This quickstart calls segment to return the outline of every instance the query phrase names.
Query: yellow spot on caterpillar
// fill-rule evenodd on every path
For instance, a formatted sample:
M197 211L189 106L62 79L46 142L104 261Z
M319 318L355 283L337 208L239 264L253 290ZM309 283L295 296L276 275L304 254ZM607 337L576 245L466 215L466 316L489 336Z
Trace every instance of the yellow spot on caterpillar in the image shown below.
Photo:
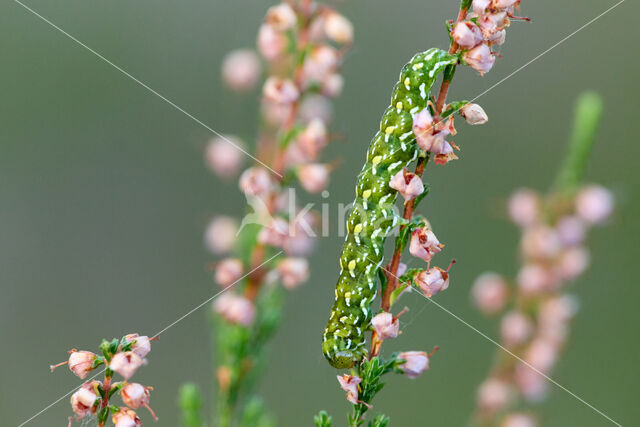
M378 155L379 156L375 156L372 160L372 163L375 165L379 164L382 160L382 157Z
M399 111L400 110L404 107L403 106L402 102L397 102L396 107Z
M341 323L345 323L347 319L347 316L343 316L339 318L339 320Z
M391 134L395 128L395 126L390 126L386 128L385 131L386 134Z
M417 70L423 68L424 64L425 63L417 63L419 64L414 64L412 68L415 70Z
M356 266L356 264L355 260L351 260L348 264L348 269L350 270L354 270ZM346 294L345 295L346 297Z
M357 224L354 228L354 233L357 234L361 232L363 228L362 224Z
M405 78L404 83L405 86L409 87L410 85L410 80L407 76L407 78Z
M372 194L371 190L368 189L366 190L362 193L362 197L365 199L368 199L371 195Z
M346 292L345 294L345 298L350 298L351 296L351 292Z

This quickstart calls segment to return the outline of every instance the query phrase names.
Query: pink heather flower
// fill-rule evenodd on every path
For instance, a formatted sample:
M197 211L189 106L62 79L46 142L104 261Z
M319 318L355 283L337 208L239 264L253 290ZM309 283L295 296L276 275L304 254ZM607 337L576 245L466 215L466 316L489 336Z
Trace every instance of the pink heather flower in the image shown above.
M141 419L137 416L136 412L131 409L127 408L121 408L117 413L116 411L112 417L112 421L115 427L136 427L142 425Z
M458 22L455 26L452 32L452 37L455 43L456 43L461 47L465 49L470 49L474 47L483 41L483 36L481 30L472 22Z
M409 250L412 255L425 261L430 261L433 255L440 252L444 246L444 245L440 243L433 232L427 228L417 228L412 233Z
M399 322L397 318L394 319L393 315L388 312L381 312L372 318L371 322L372 326L376 333L379 339L384 340L391 338L396 338L399 333Z
M339 63L339 55L336 49L329 45L322 44L312 48L312 49L307 56L303 65L303 70L304 80L308 82L318 82L324 80L328 74L332 73Z
M328 182L330 169L328 165L322 164L308 164L299 168L298 173L298 178L301 185L305 190L311 193L319 193L326 189Z
M206 148L205 155L206 163L211 170L220 177L227 178L237 175L244 162L246 155L240 150L244 147L244 143L238 138L234 136L226 135L225 139L218 137L211 139Z
M581 244L584 240L586 235L586 227L583 221L576 216L566 216L561 218L556 225L556 231L561 243L566 246L572 246Z
M457 158L453 153L453 148L456 146L444 139L450 134L455 135L456 131L453 125L453 116L450 117L441 129L435 130L432 116L427 108L426 108L414 116L413 127L413 131L416 137L418 145L424 150L432 153L436 155L435 162L438 164L443 164L450 160Z
M524 357L523 357L526 362L540 371L544 373L548 373L555 363L558 353L558 347L545 339L537 338L530 345L525 352Z
M414 351L409 351L398 354L397 358L400 359L405 360L404 364L398 366L410 379L414 379L420 375L423 372L429 369L429 360L428 356L426 352Z
M133 342L131 347L131 351L132 351L142 358L146 357L146 355L150 352L151 348L151 344L150 340L148 336L141 336L136 333L125 335L125 339L129 342Z
M485 314L494 314L500 311L505 307L509 293L508 285L501 275L494 273L484 273L477 278L473 284L471 292L472 298L476 306Z
M303 101L301 102L299 110L299 116L303 122L310 123L315 119L317 119L326 124L332 120L333 112L333 107L330 101L325 96L317 94L312 94L304 97Z
M497 9L505 9L509 8L513 6L518 2L521 0L492 0L492 8Z
M238 226L237 220L231 217L223 216L218 216L213 219L206 228L205 235L205 245L213 254L220 254L229 252L233 247L235 243Z
M308 261L304 258L299 258L291 257L285 259L279 263L277 268L280 275L283 286L288 289L293 289L308 280L309 274L309 268Z
M131 408L136 409L140 407L149 403L149 390L140 384L136 383L127 383L121 390L121 397L124 403Z
M354 32L352 23L346 18L340 14L334 11L330 11L323 17L324 31L329 38L337 43L344 44L350 44L353 42Z
M426 297L430 298L439 292L447 289L449 285L449 277L448 270L445 271L438 267L434 267L430 269L422 271L416 275L414 280Z
M508 384L495 378L489 378L481 384L478 390L477 398L478 406L484 410L493 413L501 410L509 404L510 392Z
M216 268L215 275L216 282L223 288L229 286L234 283L242 277L244 269L242 263L239 259L233 258L229 258L223 260L219 262Z
M484 124L488 122L488 116L479 104L467 103L460 110L460 115L471 125L479 125Z
M566 296L560 296L548 299L541 303L539 315L540 322L543 326L547 324L556 325L569 322L577 312L578 308L578 303L575 297L564 295Z
M269 172L260 167L251 167L243 172L240 178L239 183L240 190L247 195L258 196L263 195L268 192L273 188L273 183Z
M558 273L564 280L573 280L585 272L590 262L590 256L588 250L582 247L576 247L568 249L561 254L557 266Z
M285 244L289 234L289 227L287 222L281 218L273 218L266 227L262 228L258 235L258 243L264 244L276 247L283 247Z
M132 351L125 352L121 352L114 355L109 364L109 368L123 377L127 380L136 372L138 368L144 364L144 359Z
M238 324L246 327L252 324L255 318L255 308L251 301L244 297L234 294L230 292L226 292L216 299L213 304L214 311L223 317L227 321L234 324Z
M299 98L299 92L292 80L271 76L265 82L263 90L263 94L266 99L277 104L289 104L295 101Z
M489 47L485 44L481 44L476 47L470 50L465 52L463 56L463 60L470 66L477 71L482 75L490 71L493 66L495 61L495 57L492 53Z
M591 185L582 189L578 194L576 200L576 212L580 217L589 223L594 224L598 224L606 221L611 214L613 210L614 199L612 193L607 189L598 185Z
M333 98L338 97L342 92L344 84L344 79L340 74L336 73L331 73L325 77L322 83L322 92L325 96Z
M353 404L358 404L358 384L362 381L359 377L346 374L342 375L343 376L337 375L338 381L342 389L347 392L346 399Z
M297 15L291 6L286 3L280 3L280 4L270 7L266 13L265 22L276 30L279 31L285 31L294 28L297 22Z
M500 427L537 427L537 422L529 415L521 413L515 413L509 414L504 418Z
M73 412L80 418L82 418L89 414L96 412L95 404L98 399L98 397L92 389L91 383L86 383L71 395L70 401Z
M297 144L308 160L315 160L320 152L328 143L328 135L326 126L322 120L314 118L297 137Z
M287 47L288 42L286 36L282 33L275 30L271 25L265 24L260 26L257 38L257 44L259 52L269 61L272 61L277 59L283 54Z
M510 198L508 204L508 210L511 220L516 224L522 227L528 226L536 222L539 218L541 207L541 203L538 195L535 191L527 189L518 189Z
M408 268L407 264L400 262L396 273L398 277L402 277L400 276L404 275Z
M222 78L224 83L232 89L241 92L246 91L254 88L259 80L261 72L261 62L254 50L247 49L239 49L228 53L223 60L222 69Z
M528 366L522 363L518 363L515 370L515 377L514 375L515 382L525 399L531 402L539 402L545 398L548 388L548 384L546 379Z
M545 225L538 225L526 229L522 237L521 245L523 254L526 258L537 259L551 259L557 256L561 249L561 245L559 237L554 229Z
M502 29L503 30L495 31L493 34L486 38L486 40L490 46L496 45L500 45L504 44L506 37L506 30Z
M550 271L539 265L535 264L528 264L521 268L517 276L517 280L518 286L522 293L526 295L536 295L550 288L556 281L556 279Z
M389 184L390 187L398 191L404 199L405 203L415 198L424 192L424 186L422 181L416 174L409 172L405 167L390 179Z
M504 316L501 322L500 329L502 341L509 347L524 343L530 336L533 329L533 325L530 319L522 313L517 311L511 311Z
M88 351L71 351L68 362L69 369L77 376L82 379L83 379L87 376L89 372L93 370L92 366L97 356L93 353Z
M491 0L473 0L472 3L472 8L474 12L478 15L480 15L484 14L487 8L491 2Z

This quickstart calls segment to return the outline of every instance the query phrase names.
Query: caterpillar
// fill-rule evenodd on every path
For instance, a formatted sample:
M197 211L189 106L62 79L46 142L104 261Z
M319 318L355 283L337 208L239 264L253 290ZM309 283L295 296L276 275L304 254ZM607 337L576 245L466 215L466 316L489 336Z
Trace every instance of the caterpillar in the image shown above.
M357 179L356 198L346 224L347 235L340 258L340 275L335 288L335 301L323 337L322 350L325 357L333 367L340 369L351 368L366 355L364 332L369 331L372 315L371 305L377 294L377 274L384 260L384 245L387 235L397 224L398 218L393 209L398 192L387 185L391 177L418 157L420 153L412 128L415 114L427 107L430 91L439 73L447 66L457 63L458 58L440 49L433 48L415 55L402 69L399 79L392 92L391 103L381 119L380 128L369 145L365 164Z

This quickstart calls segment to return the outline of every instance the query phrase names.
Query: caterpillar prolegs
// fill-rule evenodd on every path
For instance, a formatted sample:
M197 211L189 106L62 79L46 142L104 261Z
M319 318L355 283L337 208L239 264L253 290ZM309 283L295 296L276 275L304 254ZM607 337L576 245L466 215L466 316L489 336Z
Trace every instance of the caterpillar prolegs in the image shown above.
M369 147L365 164L358 178L354 205L347 220L347 236L340 258L341 272L335 288L335 299L328 322L323 335L322 351L331 365L340 369L352 367L366 354L364 333L369 329L372 316L371 305L376 296L378 271L384 260L383 248L386 237L399 220L392 209L398 192L389 186L390 178L416 158L420 151L412 129L414 115L426 108L430 92L438 74L447 66L457 62L457 58L440 49L433 48L425 52L417 54L402 69L398 83L394 87L390 105L383 115L380 126Z

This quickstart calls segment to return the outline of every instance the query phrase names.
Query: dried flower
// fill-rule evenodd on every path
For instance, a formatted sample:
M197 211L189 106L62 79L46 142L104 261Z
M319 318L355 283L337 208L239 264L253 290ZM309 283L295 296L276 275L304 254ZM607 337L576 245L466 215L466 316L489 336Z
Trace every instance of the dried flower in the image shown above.
M121 396L124 403L131 408L136 409L140 407L149 403L149 390L140 384L136 383L127 383L121 390Z
M342 376L338 375L337 378L340 385L343 390L347 392L346 399L353 404L358 404L358 384L362 381L359 377L346 374L342 375Z
M475 23L467 21L468 22L458 22L452 31L452 37L455 43L465 49L471 49L483 41L483 36L481 31Z
M352 23L344 16L334 11L331 11L324 16L324 31L329 38L334 41L341 44L350 44L353 42L354 32Z
M524 314L518 311L511 311L504 316L501 322L500 329L503 342L508 346L515 346L524 343L531 335L533 328L531 320Z
M411 237L409 250L412 255L425 261L430 261L433 256L441 251L444 245L440 243L434 233L430 229L421 227L414 230Z
M246 327L252 324L255 318L255 308L252 302L246 298L232 293L233 292L226 292L218 297L213 304L214 311L223 317L227 321L234 324L238 324Z
M231 285L241 278L243 274L244 268L241 260L234 258L229 258L223 260L219 262L216 268L215 274L216 282L222 287L226 287Z
M438 267L434 267L430 269L422 271L416 275L414 280L426 297L430 298L439 292L447 289L449 285L449 279L448 268L446 271Z
M589 223L594 224L598 224L606 221L613 211L614 198L609 190L599 185L591 185L582 189L578 194L576 200L576 212L580 217Z
M481 15L484 14L487 8L491 2L491 0L473 0L472 3L472 9L477 15Z
M136 412L131 409L127 408L120 408L112 417L112 421L115 427L134 427L142 425L141 419L137 416Z
M260 167L251 167L243 172L240 178L239 183L240 190L247 195L260 196L272 190L273 184L270 174L264 169Z
M421 179L416 174L409 172L405 167L390 179L389 186L399 192L405 200L405 203L415 198L424 192L424 185Z
M495 57L492 53L489 47L485 44L481 44L476 47L464 53L463 58L466 64L470 66L477 71L482 75L490 71L493 66L495 61Z
M429 369L429 360L428 356L426 352L414 351L410 351L404 352L398 354L397 358L405 361L404 363L398 366L411 380L417 377L423 372Z
M505 382L495 378L490 378L481 384L478 390L477 401L479 407L491 413L496 412L506 407L509 402L509 386Z
M512 221L516 224L523 227L528 226L534 223L538 220L540 214L541 204L538 194L532 190L526 189L519 189L509 198L508 209L509 215Z
M495 273L484 273L478 277L474 283L471 291L473 300L476 306L485 314L494 314L503 309L506 304L509 293L508 286L503 277Z
M75 414L80 418L84 417L89 414L96 412L96 407L94 406L98 399L98 395L93 391L90 383L87 383L73 393L70 399L72 409Z
M297 87L291 80L272 76L265 81L263 90L263 94L266 99L277 104L289 104L295 101L299 98L299 92Z
M148 336L141 336L136 333L132 333L134 334L129 334L125 336L126 341L134 343L131 346L131 351L132 351L142 358L146 357L146 355L150 352L151 348L151 344L150 340Z
M271 7L267 11L265 19L266 23L278 31L285 31L294 28L297 22L297 15L291 6L286 3L281 3Z
M486 40L490 46L495 45L500 45L504 44L506 37L506 30L502 29L494 32L486 38Z
M460 115L471 125L479 125L484 124L488 122L488 116L479 104L467 103L460 110Z
M492 7L495 9L505 9L509 8L513 6L521 0L492 0Z
M89 372L93 370L93 364L97 356L93 353L88 351L78 351L72 350L69 357L68 364L70 370L77 376L82 379L83 379L87 376Z
M380 340L385 340L391 338L396 338L399 333L399 322L397 317L395 318L391 313L387 312L381 312L372 318L371 322L372 326Z
M109 364L109 369L110 369L119 374L127 380L136 372L138 368L144 364L144 359L132 351L128 351L126 352L121 352L114 355Z
M213 219L206 228L205 235L205 243L207 248L214 254L220 254L228 252L232 249L235 244L238 226L237 220L231 217L223 216L218 216Z
M228 135L223 138L217 137L211 139L207 146L205 154L205 159L208 166L214 173L221 177L226 178L234 176L238 173L245 159L245 155L241 150L244 144L240 139L234 136Z
M309 268L308 261L304 258L299 258L291 257L285 259L279 263L277 268L281 278L283 286L288 289L293 289L306 281L309 275Z
M282 33L275 30L271 25L263 24L259 30L257 38L257 44L259 52L269 61L273 61L279 58L285 52L288 42L286 36Z
M224 83L232 89L241 92L246 91L254 88L259 80L261 72L261 62L254 50L247 49L239 49L228 53L223 60L222 69L222 78Z
M322 164L308 164L299 168L298 172L298 176L301 186L307 191L311 193L318 193L326 189L328 182L330 169L328 165Z

